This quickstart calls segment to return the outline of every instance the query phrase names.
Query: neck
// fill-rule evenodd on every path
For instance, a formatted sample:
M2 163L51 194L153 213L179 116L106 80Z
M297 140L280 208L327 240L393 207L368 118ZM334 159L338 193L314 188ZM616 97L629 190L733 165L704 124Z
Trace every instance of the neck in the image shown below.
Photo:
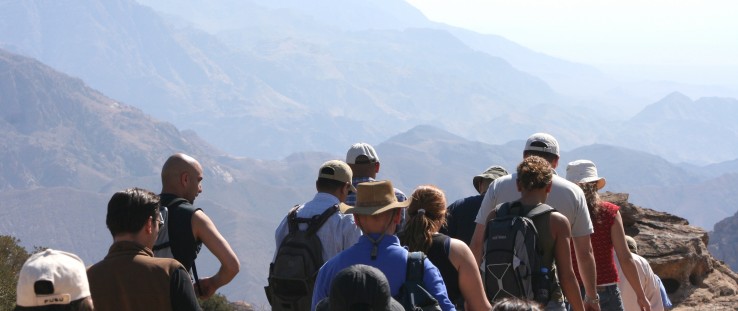
M529 206L533 206L544 203L546 201L548 194L544 189L537 189L533 190L525 190L521 193L521 197L520 201L522 205Z
M153 245L146 245L149 244L144 237L138 234L126 233L122 233L124 234L119 234L113 237L115 243L116 242L124 242L122 241L133 242L142 245L149 248L153 248Z

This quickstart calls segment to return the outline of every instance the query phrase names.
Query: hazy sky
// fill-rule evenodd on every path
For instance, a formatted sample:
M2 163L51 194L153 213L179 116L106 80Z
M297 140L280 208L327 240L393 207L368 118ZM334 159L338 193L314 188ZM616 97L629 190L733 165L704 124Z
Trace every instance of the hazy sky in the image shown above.
M429 19L485 33L500 35L534 50L569 60L595 65L607 71L630 76L636 68L648 73L646 78L680 80L692 83L705 83L738 84L738 1L730 0L671 1L659 0L557 0L553 1L517 0L513 1L483 0L406 0L422 11Z

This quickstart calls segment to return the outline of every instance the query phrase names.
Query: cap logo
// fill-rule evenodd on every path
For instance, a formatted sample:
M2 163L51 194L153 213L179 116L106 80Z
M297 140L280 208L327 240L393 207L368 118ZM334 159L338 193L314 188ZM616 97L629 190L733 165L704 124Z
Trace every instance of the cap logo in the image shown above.
M60 294L56 295L39 297L36 300L38 305L42 305L63 304L69 304L71 301L71 295L69 294Z

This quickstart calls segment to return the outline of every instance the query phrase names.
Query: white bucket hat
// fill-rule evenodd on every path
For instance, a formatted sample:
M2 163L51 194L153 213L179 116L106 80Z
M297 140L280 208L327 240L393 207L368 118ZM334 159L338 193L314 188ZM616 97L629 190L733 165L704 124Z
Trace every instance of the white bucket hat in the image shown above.
M586 183L593 182L597 181L597 190L601 189L605 186L606 182L605 178L598 176L597 168L593 162L588 160L576 160L568 164L566 171L566 179L574 183Z

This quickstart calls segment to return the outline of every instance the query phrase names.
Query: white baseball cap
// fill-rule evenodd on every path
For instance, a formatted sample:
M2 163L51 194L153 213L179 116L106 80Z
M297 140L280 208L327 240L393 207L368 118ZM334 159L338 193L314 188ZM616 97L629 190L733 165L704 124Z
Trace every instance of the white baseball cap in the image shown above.
M378 156L374 148L370 145L366 143L357 143L353 144L347 152L346 159L346 163L351 164L356 164L357 157L361 156L365 156L369 162L379 162Z
M531 135L526 142L524 151L538 151L550 153L559 156L559 145L556 139L552 135L545 133L536 133Z
M21 269L17 287L17 298L16 305L24 307L33 307L51 305L69 304L73 301L90 296L89 286L84 264L80 258L73 254L56 250L48 249L33 255L26 261Z

